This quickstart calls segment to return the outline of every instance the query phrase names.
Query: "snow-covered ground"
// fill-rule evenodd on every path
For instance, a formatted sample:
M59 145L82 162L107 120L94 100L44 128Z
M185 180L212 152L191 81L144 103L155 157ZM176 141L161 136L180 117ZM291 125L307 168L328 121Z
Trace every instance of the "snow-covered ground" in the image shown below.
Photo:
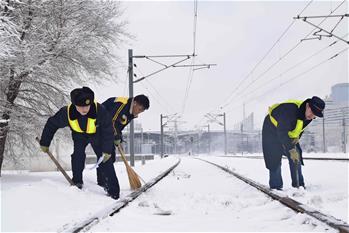
M304 192L291 187L291 182L289 166L287 159L282 159L282 175L284 186L284 192L301 203L311 206L325 213L348 222L348 200L349 162L342 161L304 160L304 165L302 169L306 187ZM226 167L240 174L256 181L262 184L268 185L268 179L269 175L268 171L265 167L263 159L247 159L220 157L205 156L204 159ZM342 154L333 155L329 154L305 154L305 157L325 157L348 158L348 155Z
M15 231L17 232L32 231L56 231L62 228L63 225L86 219L89 216L114 202L114 200L107 196L104 190L96 184L96 170L84 169L84 187L82 191L74 187L70 186L61 173L57 172L22 172L18 174L4 171L1 178L1 232ZM150 180L162 172L166 170L178 160L174 158L168 158L166 159L149 161L143 166L137 162L135 169L140 176L146 181ZM115 168L119 180L121 191L121 197L125 196L130 193L126 169L123 163L116 163ZM70 176L72 172L67 172Z
M329 227L303 214L298 214L284 207L278 201L273 201L260 192L226 173L208 164L190 157L181 157L182 161L178 167L164 179L112 217L108 217L99 224L93 227L90 231L325 231ZM96 185L96 171L85 169L84 174L85 186L83 190L79 190L74 187L69 187L63 176L59 172L13 173L4 171L1 180L1 231L58 231L66 224L84 220L96 212L111 204L114 200L106 196L104 190ZM348 162L334 161L305 161L304 173L307 190L297 190L290 187L290 181L287 161L283 160L283 166L284 192L301 202L348 222ZM214 155L200 157L202 158L226 166L238 173L264 184L268 183L268 174L262 159L227 158ZM153 161L147 161L146 165L136 164L135 170L141 175L144 180L148 181L167 169L178 161L174 155L164 159L157 158ZM122 163L115 164L122 191L121 195L125 196L130 192L125 168ZM166 216L158 215L160 209L169 210L173 214Z

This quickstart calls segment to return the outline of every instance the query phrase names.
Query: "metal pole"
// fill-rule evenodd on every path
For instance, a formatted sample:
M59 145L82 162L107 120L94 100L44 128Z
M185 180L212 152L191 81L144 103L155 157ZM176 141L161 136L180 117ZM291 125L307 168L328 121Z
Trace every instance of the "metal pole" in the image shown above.
M227 114L223 113L224 128L224 145L225 155L227 155L227 139L226 124L226 115Z
M160 139L160 155L162 159L164 154L163 141L163 117L161 113L160 116L160 132L161 130Z
M246 116L245 115L245 103L243 103L243 119L241 125L241 142L242 156L243 154L245 149L244 138L244 124Z
M243 126L244 126L242 121L240 127L241 137L240 135L241 139L241 145L240 146L242 156L243 154L244 148L244 144L243 141L244 143L243 138Z
M210 129L210 125L209 124L207 125L208 129L208 151L210 155L211 152L211 140Z
M343 152L346 153L346 131L345 127L346 129L345 119L344 110L343 113L343 117L342 121L343 129Z
M198 130L197 137L197 153L199 156L200 150L200 137L199 132Z
M326 145L326 141L325 134L326 136L325 131L325 116L324 114L322 121L322 126L323 130L322 128L323 134L323 152L326 153L327 151Z
M141 127L141 140L140 149L140 153L144 154L143 153L142 149L144 142L143 128L143 127Z
M175 128L175 136L174 140L175 138L174 143L175 143L174 146L174 151L175 149L174 153L177 154L177 119L174 120Z
M130 49L128 51L128 57L129 65L128 69L129 75L129 97L132 98L133 98L133 51L134 50ZM130 143L130 163L133 168L134 164L134 142L134 121L131 121L130 124L130 139L129 137Z

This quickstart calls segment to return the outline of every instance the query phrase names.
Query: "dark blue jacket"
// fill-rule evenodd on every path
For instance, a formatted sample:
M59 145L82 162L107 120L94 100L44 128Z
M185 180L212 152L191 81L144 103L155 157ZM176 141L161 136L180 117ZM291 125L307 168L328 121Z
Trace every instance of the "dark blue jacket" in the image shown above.
M123 102L124 101L118 101L118 97L111 97L101 104L107 109L107 110L110 114L112 118L112 123L114 132L114 136L115 140L119 140L120 138L122 141L122 131L131 120L135 118L135 117L132 113L131 115L131 110L133 98L127 98L127 101Z
M87 140L93 141L98 144L102 147L102 152L110 154L112 153L113 143L113 133L110 115L103 105L97 103L97 107L92 103L90 110L87 115L83 116L77 111L74 105L71 105L70 116L71 120L77 119L81 130L85 131L87 124L87 118L92 118L96 119L96 133L94 134L79 133L72 130L72 137L74 141L84 140L89 139ZM45 146L49 146L56 132L59 128L70 127L68 119L67 111L68 105L60 109L56 114L48 119L43 130L40 142L40 145Z
M289 155L289 150L296 147L300 153L301 161L303 165L302 151L298 142L295 146L292 141L288 135L288 131L292 131L296 126L298 119L303 121L303 129L313 120L306 120L305 115L306 103L308 103L309 99L305 100L298 109L298 107L296 104L290 103L285 103L281 104L272 111L272 116L276 119L278 123L277 127L274 126L271 121L269 115L266 116L263 124L262 135L262 139L263 153L266 166L269 169L274 170L280 163L282 155ZM300 133L299 139L302 135Z

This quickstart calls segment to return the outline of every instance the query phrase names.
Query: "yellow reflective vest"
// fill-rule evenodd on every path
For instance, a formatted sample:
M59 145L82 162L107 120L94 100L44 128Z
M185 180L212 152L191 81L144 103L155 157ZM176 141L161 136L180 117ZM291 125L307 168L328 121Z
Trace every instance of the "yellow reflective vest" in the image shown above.
M291 103L296 104L299 109L303 102L304 101L296 100L289 100L282 103L275 104L269 107L269 116L272 123L276 128L278 126L278 122L277 121L272 115L272 111L280 105L282 104ZM296 126L292 131L288 131L288 136L292 139L294 139L299 138L300 134L304 131L303 126L304 123L303 120L297 119Z
M87 121L86 131L83 131L81 128L77 119L73 120L70 117L70 112L71 104L69 104L67 109L68 119L69 124L72 130L79 133L94 134L96 133L96 119L92 118L88 118ZM95 102L96 112L97 110L97 103Z

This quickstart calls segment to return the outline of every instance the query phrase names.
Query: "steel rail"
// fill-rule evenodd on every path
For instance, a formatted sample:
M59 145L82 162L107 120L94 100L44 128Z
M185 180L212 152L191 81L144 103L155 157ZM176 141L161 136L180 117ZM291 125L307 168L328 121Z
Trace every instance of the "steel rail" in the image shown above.
M281 196L276 192L271 190L267 187L259 183L241 175L227 168L209 161L199 158L195 158L197 159L215 166L232 175L250 185L274 199L278 201L282 204L288 207L297 212L306 214L317 219L318 220L337 230L341 233L349 233L349 225L345 221L341 220L329 215L324 214L319 211L305 205L287 196Z
M137 190L122 198L121 198L111 205L95 213L92 216L85 220L71 224L67 224L63 226L61 230L58 230L58 232L71 232L75 233L83 231L87 231L93 226L97 224L102 220L117 213L140 195L146 191L157 183L162 179L168 175L182 160L178 159L177 163L172 166L168 169L147 183Z

